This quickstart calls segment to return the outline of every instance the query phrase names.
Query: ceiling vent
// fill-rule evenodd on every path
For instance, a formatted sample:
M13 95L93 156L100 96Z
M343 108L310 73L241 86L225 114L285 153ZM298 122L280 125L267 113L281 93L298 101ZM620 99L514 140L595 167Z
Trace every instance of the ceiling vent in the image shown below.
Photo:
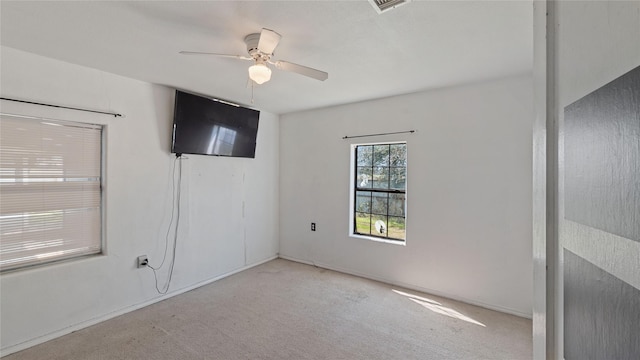
M369 1L377 12L380 14L389 10L391 10L399 6L407 3L411 1L412 0L369 0Z

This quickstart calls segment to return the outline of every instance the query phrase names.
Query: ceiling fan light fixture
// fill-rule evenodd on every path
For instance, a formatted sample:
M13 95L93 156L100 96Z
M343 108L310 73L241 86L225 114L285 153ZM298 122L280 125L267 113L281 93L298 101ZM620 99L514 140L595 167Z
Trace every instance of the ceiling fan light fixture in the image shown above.
M251 66L250 66L248 70L249 74L249 78L258 84L262 84L270 80L271 76L271 70L263 63L257 63Z

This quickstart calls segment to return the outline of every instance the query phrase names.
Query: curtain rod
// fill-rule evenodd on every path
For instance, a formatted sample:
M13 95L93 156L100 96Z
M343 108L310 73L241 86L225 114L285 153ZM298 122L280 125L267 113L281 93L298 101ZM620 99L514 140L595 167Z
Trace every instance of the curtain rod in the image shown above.
M57 105L42 103L23 100L15 99L10 98L0 97L1 100L4 100L17 102L37 105L53 107L60 108L75 110L95 113L114 116L115 117L122 117L123 115L118 113L108 112L96 110L87 109L72 107Z
M410 133L414 133L417 131L415 130L409 130L407 131L392 132L373 134L362 135L350 136L346 136L342 137L342 139L346 139L357 138L365 137L380 136L397 134Z

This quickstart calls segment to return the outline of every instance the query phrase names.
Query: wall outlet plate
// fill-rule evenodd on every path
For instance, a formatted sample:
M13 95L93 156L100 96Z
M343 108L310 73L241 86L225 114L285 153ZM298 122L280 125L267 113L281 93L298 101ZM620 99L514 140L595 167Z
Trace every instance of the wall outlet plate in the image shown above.
M316 231L316 223L312 222L311 225L311 231Z
M146 255L142 255L137 257L137 266L138 268L142 268L148 266L148 259Z

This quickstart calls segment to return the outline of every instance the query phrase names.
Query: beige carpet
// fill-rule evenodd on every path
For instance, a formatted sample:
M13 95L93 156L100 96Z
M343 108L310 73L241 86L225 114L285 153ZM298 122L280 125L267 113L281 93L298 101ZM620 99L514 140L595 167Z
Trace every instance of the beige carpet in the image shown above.
M531 320L525 319L422 293L289 261L278 259L189 292L3 358L7 360L26 359L274 359L530 359L532 355Z

